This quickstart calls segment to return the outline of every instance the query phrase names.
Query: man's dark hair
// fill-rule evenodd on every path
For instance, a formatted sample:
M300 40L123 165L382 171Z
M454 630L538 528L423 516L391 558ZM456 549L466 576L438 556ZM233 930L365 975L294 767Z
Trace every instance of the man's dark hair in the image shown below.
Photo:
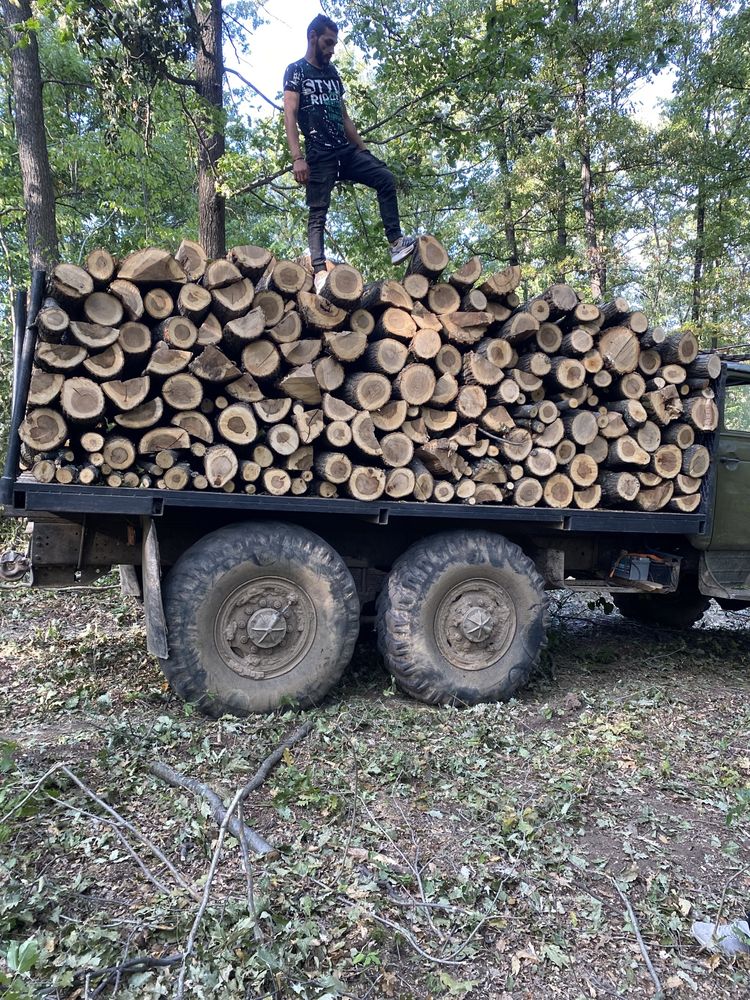
M309 41L313 32L319 36L328 30L338 33L338 25L329 17L320 13L309 24L307 30L307 36Z

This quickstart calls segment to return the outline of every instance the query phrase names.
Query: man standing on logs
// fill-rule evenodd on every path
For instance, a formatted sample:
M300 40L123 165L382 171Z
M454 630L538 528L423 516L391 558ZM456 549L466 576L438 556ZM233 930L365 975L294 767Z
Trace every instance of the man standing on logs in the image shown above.
M404 237L401 231L394 175L385 164L370 153L347 112L343 99L344 87L337 70L330 64L338 39L338 26L328 17L322 14L315 17L307 29L308 48L304 57L288 66L284 78L284 115L287 140L292 157L295 181L306 186L306 201L309 208L308 235L317 292L325 282L326 266L323 238L332 189L337 180L347 180L364 184L376 190L383 224L390 247L391 261L395 264L409 256L414 249L415 237ZM299 132L300 128L305 139L305 156L301 154Z

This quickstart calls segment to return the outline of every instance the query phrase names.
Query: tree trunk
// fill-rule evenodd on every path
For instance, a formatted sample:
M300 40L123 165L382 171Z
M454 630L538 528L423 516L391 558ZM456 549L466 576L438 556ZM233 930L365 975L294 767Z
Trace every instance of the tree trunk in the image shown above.
M196 62L196 82L198 95L205 101L198 130L198 173L199 241L210 259L225 256L225 199L216 191L216 166L225 149L223 110L223 73L221 0L201 0L196 6L199 34Z
M31 268L50 270L59 257L55 213L55 199L46 141L42 97L42 86L37 39L34 30L22 34L13 28L17 23L32 20L30 0L0 0L0 6L11 47L12 73L16 136L27 220L27 235Z

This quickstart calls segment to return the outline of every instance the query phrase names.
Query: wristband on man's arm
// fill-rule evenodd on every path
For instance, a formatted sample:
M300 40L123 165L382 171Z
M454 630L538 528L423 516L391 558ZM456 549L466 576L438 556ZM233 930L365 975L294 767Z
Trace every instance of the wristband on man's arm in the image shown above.
M305 157L301 155L300 156L294 157L293 162L304 161L305 159Z

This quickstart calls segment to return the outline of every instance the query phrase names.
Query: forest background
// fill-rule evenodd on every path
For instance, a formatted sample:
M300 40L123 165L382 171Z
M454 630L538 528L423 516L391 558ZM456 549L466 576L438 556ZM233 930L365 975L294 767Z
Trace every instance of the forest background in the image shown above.
M346 84L349 111L375 152L388 161L397 176L404 229L437 234L455 259L479 253L490 268L520 262L528 296L563 279L594 301L624 293L656 322L694 328L705 346L720 346L737 355L750 351L750 10L741 4L688 0L416 0L329 2L320 5L342 28L337 64ZM304 194L292 179L277 93L266 94L240 69L268 12L254 0L163 0L0 0L3 16L0 137L0 398L8 400L12 290L29 282L29 262L80 261L98 245L121 255L148 244L175 249L183 237L202 239L212 257L241 242L265 245L281 257L296 257L306 249ZM367 190L346 185L335 199L328 225L328 252L359 267L369 279L389 274L375 200ZM638 114L638 97L657 77L673 85L658 114ZM299 50L279 54L279 67L303 53L305 24L299 24Z

